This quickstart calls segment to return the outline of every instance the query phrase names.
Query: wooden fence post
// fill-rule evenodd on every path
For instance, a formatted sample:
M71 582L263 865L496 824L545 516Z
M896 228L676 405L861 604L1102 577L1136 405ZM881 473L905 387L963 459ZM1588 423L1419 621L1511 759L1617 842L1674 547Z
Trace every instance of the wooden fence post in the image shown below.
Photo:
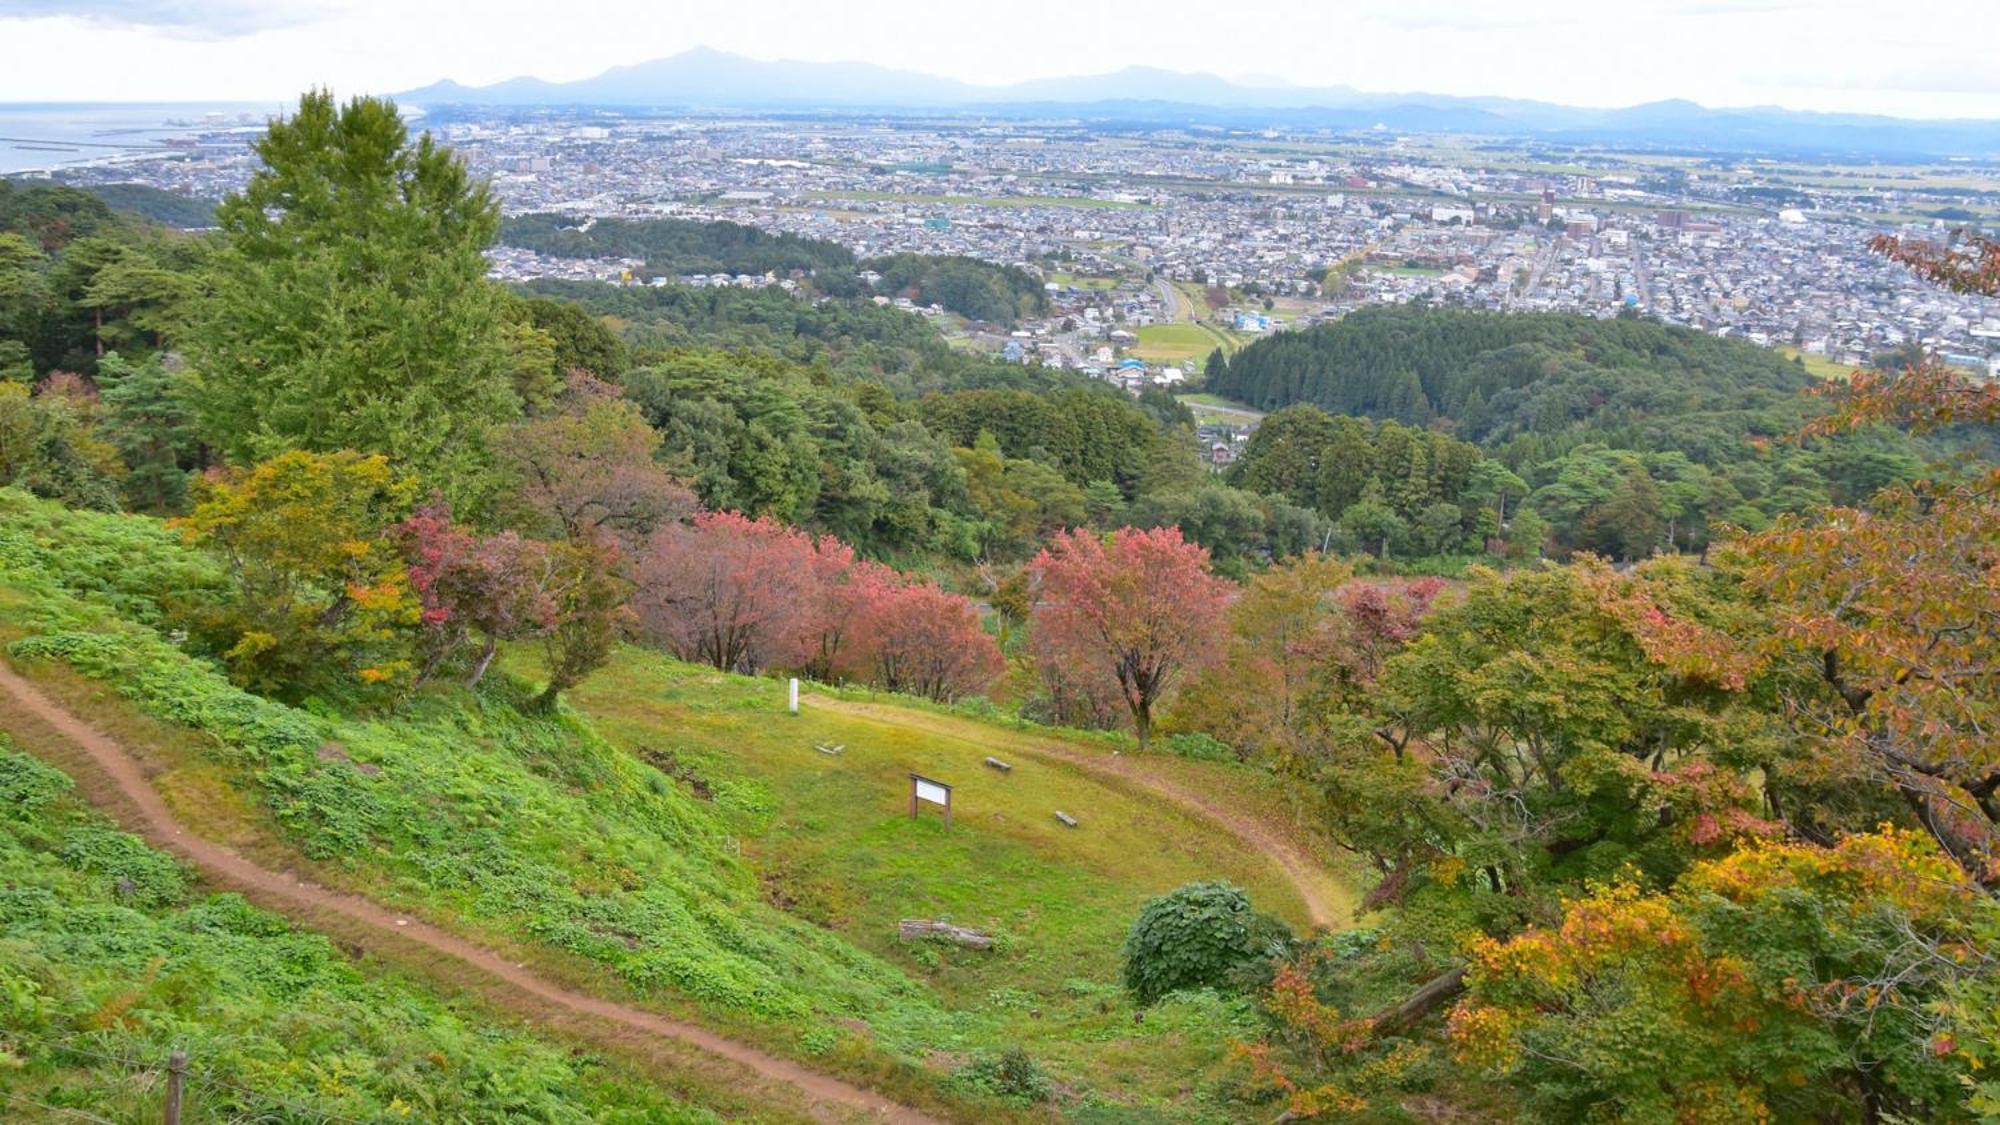
M181 1125L181 1116L183 1089L188 1063L187 1053L183 1050L175 1050L170 1055L167 1070L167 1082L164 1113L164 1125Z

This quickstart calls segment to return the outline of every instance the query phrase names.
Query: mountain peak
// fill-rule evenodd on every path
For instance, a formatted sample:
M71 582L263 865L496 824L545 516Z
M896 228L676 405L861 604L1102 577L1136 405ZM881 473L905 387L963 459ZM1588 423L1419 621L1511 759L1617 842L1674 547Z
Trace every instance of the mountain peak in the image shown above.
M1391 130L1465 132L1493 135L1554 137L1584 143L1632 143L1790 151L1972 155L2000 151L2000 123L1985 121L1923 122L1808 113L1765 107L1711 109L1684 98L1670 98L1619 109L1590 109L1512 98L1363 93L1344 86L1297 86L1266 77L1250 82L1135 63L1110 73L984 85L857 61L760 60L697 45L669 57L615 67L591 78L558 84L526 77L474 88L446 80L396 96L413 103L509 106L574 105L640 107L955 109L986 113L1063 111L1180 124L1196 121L1248 128L1286 127L1365 130L1379 123Z

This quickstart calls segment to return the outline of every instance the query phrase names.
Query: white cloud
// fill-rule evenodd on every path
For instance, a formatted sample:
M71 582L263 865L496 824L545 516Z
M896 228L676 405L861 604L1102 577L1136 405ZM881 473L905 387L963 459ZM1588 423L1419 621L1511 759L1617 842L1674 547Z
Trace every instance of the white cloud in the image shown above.
M0 20L62 19L103 26L142 28L179 38L229 39L275 28L312 23L326 16L326 9L311 3L273 3L256 0L0 0Z
M0 0L0 36L8 66L0 67L0 100L280 99L317 82L345 92L393 92L448 77L473 85L525 74L563 81L703 45L766 59L863 60L986 84L1109 71L1135 64L1217 73L1255 73L1295 85L1523 97L1603 107L1681 96L1712 105L1779 104L1795 108L1937 116L2000 116L2000 92L1984 87L1989 65L1939 65L1940 45L1991 43L1997 28L1991 0L1901 0L1893 10L1856 0L1636 0L1589 6L1550 0L1275 0L1235 10L1202 0L1147 0L1141 5L1022 0L999 6L965 0L767 0L734 8L705 0L487 0L476 5L444 0L321 0L303 25L297 4L243 0Z

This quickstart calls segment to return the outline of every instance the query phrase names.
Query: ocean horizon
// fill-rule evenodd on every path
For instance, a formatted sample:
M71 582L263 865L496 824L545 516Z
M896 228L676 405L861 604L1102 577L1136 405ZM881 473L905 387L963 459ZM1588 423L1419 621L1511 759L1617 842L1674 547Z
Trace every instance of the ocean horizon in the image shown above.
M61 171L67 168L171 151L169 142L224 130L258 126L288 108L285 102L176 102L142 103L36 102L0 103L0 175Z

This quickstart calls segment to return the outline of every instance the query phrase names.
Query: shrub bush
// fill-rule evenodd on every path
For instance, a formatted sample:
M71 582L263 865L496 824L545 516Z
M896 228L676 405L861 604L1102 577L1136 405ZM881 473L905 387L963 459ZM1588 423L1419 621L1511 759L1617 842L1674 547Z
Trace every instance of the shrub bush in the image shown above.
M1049 1101L1053 1095L1053 1088L1043 1071L1021 1047L1015 1045L998 1054L981 1054L956 1073L955 1079L964 1087L1022 1106Z
M1227 744L1203 732L1184 732L1168 736L1161 741L1168 751L1179 756L1196 760L1220 762L1233 762L1237 760L1236 752Z
M1273 941L1289 937L1282 924L1254 912L1245 892L1226 883L1198 881L1146 902L1134 923L1123 950L1125 986L1141 1005L1149 1005L1176 990L1207 987L1240 992L1257 965L1267 960Z

